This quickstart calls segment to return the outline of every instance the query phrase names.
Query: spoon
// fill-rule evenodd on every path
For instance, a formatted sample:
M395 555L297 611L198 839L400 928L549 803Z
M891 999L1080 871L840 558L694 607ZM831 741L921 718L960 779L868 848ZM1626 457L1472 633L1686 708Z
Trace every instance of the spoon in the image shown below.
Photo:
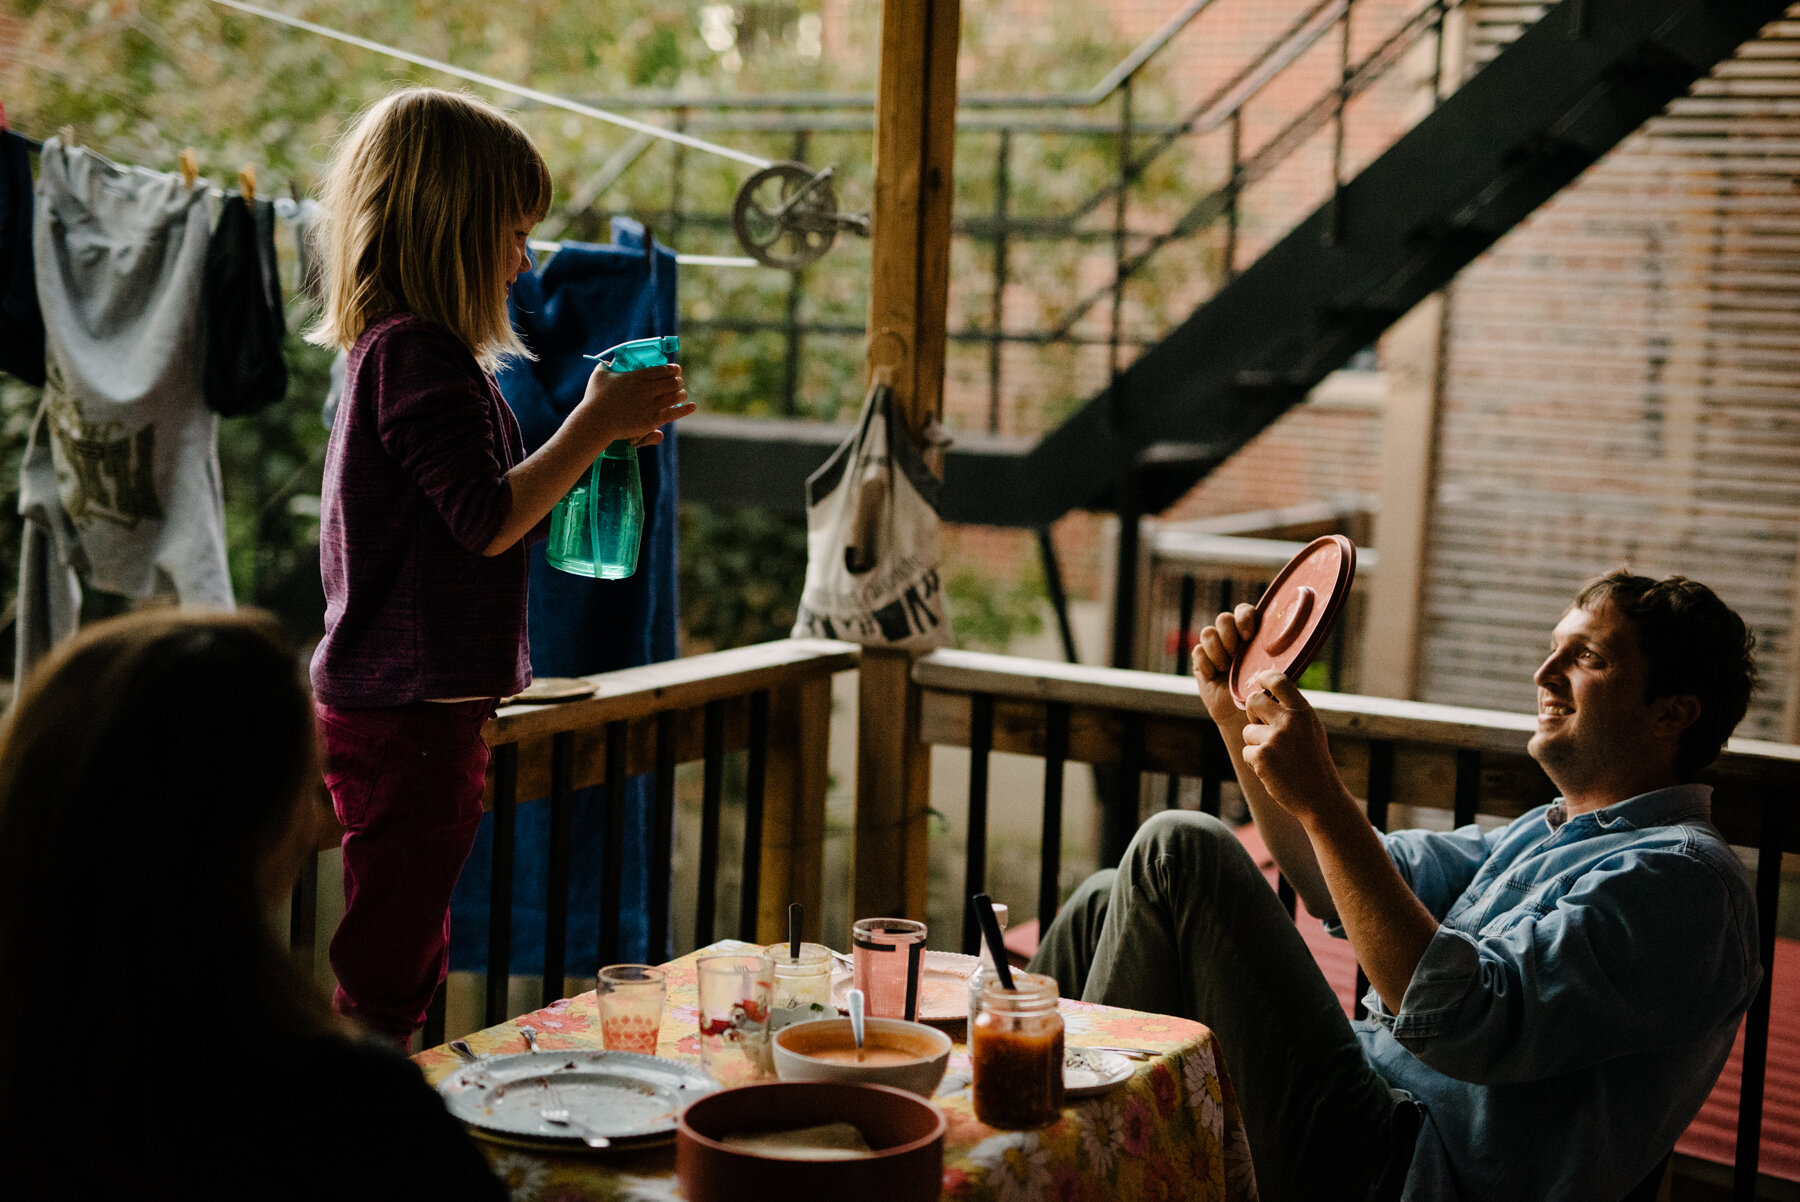
M521 1027L520 1032L530 1051L536 1053L540 1051L537 1041L537 1032L532 1027Z
M850 1012L850 1020L853 1037L857 1051L857 1063L863 1062L865 1054L864 1046L865 1028L865 994L861 989L852 988L848 993L847 999Z
M479 1063L480 1057L474 1053L467 1041L458 1039L448 1044L450 1050L469 1063Z

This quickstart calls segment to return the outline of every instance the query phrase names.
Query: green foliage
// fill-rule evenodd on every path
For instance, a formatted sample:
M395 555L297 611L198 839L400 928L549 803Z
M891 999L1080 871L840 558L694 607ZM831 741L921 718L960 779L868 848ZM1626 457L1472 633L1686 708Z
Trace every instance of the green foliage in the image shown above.
M688 653L746 645L785 637L792 628L806 567L806 532L803 520L754 508L732 509L689 502L681 507L681 606Z
M363 107L406 82L469 88L511 106L547 157L558 198L547 236L602 240L611 213L643 218L664 242L696 254L740 254L725 215L748 170L737 163L659 141L595 195L599 173L635 136L622 129L538 105L199 0L67 4L14 0L20 39L0 73L0 94L15 125L39 137L73 124L77 141L119 161L172 171L181 148L193 146L212 184L230 186L241 164L256 164L263 191L312 190L343 125ZM550 92L597 102L653 88L704 96L871 92L878 55L880 4L740 3L728 10L704 0L636 0L624 5L579 5L560 0L313 0L292 10L312 21ZM718 328L718 323L780 322L789 310L794 277L772 270L684 268L681 280L684 368L703 412L848 421L860 401L870 259L867 241L844 233L827 257L802 275L798 320L832 328L800 337ZM220 439L232 572L238 593L300 616L314 603L305 588L317 526L303 499L315 496L325 432L318 419L329 356L291 338L289 399L264 415L222 422ZM689 506L682 523L683 606L690 650L777 637L789 628L804 566L804 530L797 519ZM964 5L961 47L965 93L1073 91L1092 86L1132 44L1078 6L1056 6L1024 23L1008 4ZM806 134L757 128L762 116L633 110L632 114L764 156L833 166L840 209L868 209L874 184L869 130L852 111L822 115L829 128ZM1075 133L1018 134L1011 139L1009 206L1015 217L1066 220L1118 174L1117 140ZM1033 314L1008 314L1013 327L1054 320L1089 287L1108 242L1018 238L1010 254L1012 288ZM957 628L970 643L1000 645L1032 622L1041 584L979 579L972 568L957 588ZM1065 346L1032 351L1037 381L1009 429L1046 430L1094 390L1093 353ZM1157 334L1188 308L1193 282L1213 269L1199 249L1156 265L1132 286L1129 322ZM957 136L956 204L959 218L992 214L997 199L997 133L967 130ZM960 235L952 249L952 329L988 328L991 244ZM1198 167L1187 141L1162 158L1133 193L1134 213L1179 211L1194 194ZM32 401L15 387L0 396L0 488L12 489ZM952 344L953 378L965 389L985 388L985 347ZM0 590L16 579L16 518L8 504L0 524ZM1139 82L1134 110L1146 119L1171 107L1152 74ZM1103 229L1111 220L1110 201L1068 228ZM1077 118L1109 121L1118 111L1111 102ZM972 406L952 407L949 424L968 424ZM720 11L736 23L721 42ZM1105 304L1086 328L1104 328Z
M1017 637L1035 635L1043 629L1043 612L1049 601L1041 572L1032 571L1018 581L1006 582L967 568L952 573L946 586L956 644L963 648L1005 651Z

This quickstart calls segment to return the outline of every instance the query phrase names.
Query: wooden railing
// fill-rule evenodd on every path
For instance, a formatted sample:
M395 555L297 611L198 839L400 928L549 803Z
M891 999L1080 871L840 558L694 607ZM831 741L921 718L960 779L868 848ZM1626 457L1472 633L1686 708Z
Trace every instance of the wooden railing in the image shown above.
M988 758L995 751L1041 757L1045 764L1037 918L1046 926L1057 909L1063 811L1063 766L1068 760L1113 767L1128 784L1102 819L1102 845L1118 851L1149 809L1160 809L1173 791L1147 787L1157 774L1199 779L1199 808L1216 815L1231 770L1222 743L1186 677L1096 668L961 651L940 651L914 661L911 679L920 691L920 739L930 745L969 748L969 808L963 893L983 891L987 872ZM1536 720L1524 715L1312 691L1308 696L1328 729L1336 765L1378 829L1386 829L1396 809L1449 811L1455 826L1473 822L1479 814L1510 819L1553 798L1555 790L1525 751ZM1772 966L1784 853L1800 851L1800 747L1735 739L1705 779L1716 786L1713 820L1733 846L1752 850L1764 983L1745 1020L1745 1048L1740 1086L1734 1197L1755 1197L1770 1017ZM964 932L964 951L975 950L974 932ZM1282 891L1292 913L1292 892Z
M822 881L832 675L857 665L858 647L833 641L800 639L765 644L597 675L593 698L552 705L513 705L502 708L482 732L492 751L484 806L494 813L487 964L511 964L515 809L536 799L550 807L549 846L529 852L547 857L543 987L545 1004L561 997L566 959L567 894L572 871L597 872L602 883L599 962L618 961L625 806L609 804L598 864L574 865L571 833L575 790L605 784L607 799L624 797L626 779L648 772L655 783L648 890L649 947L660 950L670 938L676 771L682 763L704 764L697 863L683 874L697 892L694 946L716 939L715 917L725 756L747 751L741 900L734 936L768 942L785 934L788 901L805 903L810 938L817 938ZM289 938L296 949L311 949L316 938L317 862L296 887ZM508 972L489 971L484 1014L489 1025L507 1019ZM443 1041L443 1000L441 992L425 1031L427 1047ZM319 849L336 848L340 831L326 831Z
M569 833L575 789L602 783L617 798L629 777L651 773L655 798L649 895L651 948L669 939L676 768L691 762L705 765L697 863L690 867L698 899L693 946L714 940L724 756L747 752L738 937L767 942L783 936L788 901L807 904L808 938L816 938L821 904L832 676L860 663L856 646L823 640L787 640L596 676L594 697L557 706L507 706L483 732L493 750L486 804L495 813L488 964L510 963L514 813L529 798L551 807L544 985L546 1002L561 994L569 874L597 870L603 883L599 957L614 960L618 950L623 810L612 807L599 864L573 865ZM1064 765L1071 761L1108 767L1139 787L1112 791L1120 800L1102 814L1102 845L1116 858L1148 811L1164 808L1177 792L1155 786L1165 778L1196 783L1199 809L1217 815L1231 766L1187 677L941 650L911 664L920 744L971 750L963 895L984 889L987 871L988 765L993 751L1034 756L1045 761L1037 917L1048 925L1060 900ZM1447 811L1457 826L1483 815L1510 819L1550 799L1554 789L1524 751L1535 722L1530 716L1313 691L1308 695L1327 727L1338 768L1379 829L1401 809ZM1751 850L1763 963L1772 964L1783 852L1800 852L1800 747L1734 739L1706 779L1717 786L1713 820L1734 846ZM1754 1197L1770 1017L1770 974L1746 1017L1734 1196ZM291 936L296 947L311 948L316 936L317 866L296 887ZM507 973L488 973L486 1021L507 1019ZM441 998L426 1040L443 1039ZM965 929L962 946L975 950L975 933Z

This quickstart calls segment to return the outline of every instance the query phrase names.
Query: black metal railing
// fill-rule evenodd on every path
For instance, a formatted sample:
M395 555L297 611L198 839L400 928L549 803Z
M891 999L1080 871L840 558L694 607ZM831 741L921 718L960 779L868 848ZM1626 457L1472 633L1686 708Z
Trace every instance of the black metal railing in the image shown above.
M1083 667L964 652L937 652L916 661L912 679L921 692L921 738L932 745L968 747L970 754L965 893L987 888L989 759L995 751L1042 757L1046 766L1036 915L1046 928L1060 902L1062 765L1069 760L1122 768L1125 782L1142 782L1144 772L1199 778L1200 809L1216 815L1230 769L1217 733L1188 684L1163 674ZM1458 827L1485 815L1510 819L1551 799L1555 789L1524 751L1533 725L1529 716L1316 692L1311 697L1331 737L1334 756L1352 789L1364 797L1370 822L1385 831L1395 808L1448 810ZM1735 739L1707 778L1716 786L1713 820L1732 845L1757 851L1753 882L1765 979L1745 1018L1732 1196L1745 1200L1756 1196L1772 1005L1772 972L1784 853L1800 851L1800 827L1791 818L1800 790L1800 747ZM1122 816L1102 817L1103 830L1127 818L1134 830L1159 791L1127 787ZM1359 1018L1368 983L1358 966L1355 1007ZM1278 889L1290 915L1296 911L1293 891L1281 880ZM1452 771L1449 807L1438 790L1446 766ZM1102 864L1117 864L1123 845L1102 854ZM976 951L976 935L965 925L964 951ZM1174 808L1171 794L1162 794L1162 808Z

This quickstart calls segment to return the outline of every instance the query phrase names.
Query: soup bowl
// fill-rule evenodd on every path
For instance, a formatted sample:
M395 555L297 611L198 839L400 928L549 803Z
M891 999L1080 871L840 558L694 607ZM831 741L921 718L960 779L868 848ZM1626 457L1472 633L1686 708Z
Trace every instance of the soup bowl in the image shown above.
M680 1117L676 1143L676 1172L689 1202L741 1202L746 1199L823 1199L869 1197L888 1202L937 1202L942 1190L943 1146L947 1124L942 1112L916 1095L887 1087L826 1082L756 1084L696 1099ZM870 1151L852 1159L805 1159L732 1145L732 1137L812 1128L822 1124L849 1124L860 1134Z
M923 1024L896 1019L874 1018L866 1019L864 1048L859 1059L849 1020L841 1018L802 1023L784 1028L773 1037L773 1053L777 1075L781 1081L830 1081L891 1086L929 1098L935 1092L945 1072L952 1046L952 1040L939 1030Z

